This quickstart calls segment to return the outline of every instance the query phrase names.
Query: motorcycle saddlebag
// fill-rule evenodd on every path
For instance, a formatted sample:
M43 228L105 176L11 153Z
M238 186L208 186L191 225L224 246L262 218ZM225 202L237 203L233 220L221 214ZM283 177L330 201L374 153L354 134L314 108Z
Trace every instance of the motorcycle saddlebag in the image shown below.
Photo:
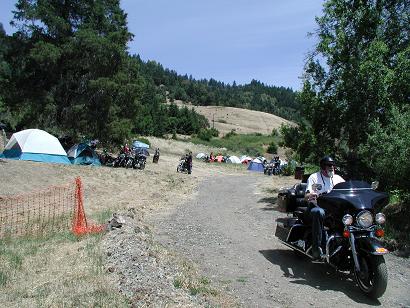
M280 240L285 241L286 241L289 233L292 226L298 222L298 218L294 217L287 217L283 218L278 218L276 221L276 227L275 236L279 238Z

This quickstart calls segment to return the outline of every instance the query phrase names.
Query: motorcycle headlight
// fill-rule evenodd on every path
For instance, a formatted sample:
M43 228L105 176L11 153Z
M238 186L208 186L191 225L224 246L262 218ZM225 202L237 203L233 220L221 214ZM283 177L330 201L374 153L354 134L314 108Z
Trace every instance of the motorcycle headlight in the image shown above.
M371 226L373 222L373 217L370 211L362 211L357 215L356 220L359 226L364 227L362 228L367 228Z
M379 224L384 224L386 219L385 220L385 215L382 213L377 213L375 217L375 221Z
M347 214L343 216L342 220L343 224L347 226L347 225L351 225L353 222L353 217L349 214Z

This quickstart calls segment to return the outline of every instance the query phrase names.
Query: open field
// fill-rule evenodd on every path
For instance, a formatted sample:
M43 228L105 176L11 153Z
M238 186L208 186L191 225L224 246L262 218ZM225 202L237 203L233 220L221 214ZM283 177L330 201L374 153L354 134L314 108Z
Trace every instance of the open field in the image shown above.
M239 134L258 133L267 134L271 134L273 129L278 129L283 124L293 125L294 123L275 115L263 112L244 109L231 107L215 106L196 106L184 103L177 100L173 102L180 107L185 105L189 108L194 108L195 111L207 118L211 126L216 128L220 133L221 137L233 130Z

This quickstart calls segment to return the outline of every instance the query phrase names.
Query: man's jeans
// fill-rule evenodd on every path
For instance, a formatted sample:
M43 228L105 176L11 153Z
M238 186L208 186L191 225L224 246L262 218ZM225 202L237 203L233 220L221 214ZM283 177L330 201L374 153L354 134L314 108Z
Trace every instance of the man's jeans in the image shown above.
M317 251L318 247L320 247L322 243L323 223L325 215L325 211L321 208L313 204L310 204L311 209L310 210L310 217L312 221L312 249Z

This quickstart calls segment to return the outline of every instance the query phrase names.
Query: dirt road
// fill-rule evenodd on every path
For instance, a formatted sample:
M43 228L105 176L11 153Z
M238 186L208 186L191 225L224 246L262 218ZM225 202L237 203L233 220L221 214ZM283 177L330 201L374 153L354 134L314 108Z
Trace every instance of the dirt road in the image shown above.
M217 174L204 180L200 185L195 198L170 212L150 217L150 222L154 227L154 238L168 249L177 253L197 264L203 276L209 278L212 283L237 298L239 303L246 307L364 307L368 306L401 307L410 307L410 261L389 254L386 258L389 274L388 289L380 301L372 301L363 296L350 275L335 272L333 269L312 263L306 259L297 256L274 237L275 218L284 215L275 210L275 188L283 184L283 180L259 175L229 175Z

